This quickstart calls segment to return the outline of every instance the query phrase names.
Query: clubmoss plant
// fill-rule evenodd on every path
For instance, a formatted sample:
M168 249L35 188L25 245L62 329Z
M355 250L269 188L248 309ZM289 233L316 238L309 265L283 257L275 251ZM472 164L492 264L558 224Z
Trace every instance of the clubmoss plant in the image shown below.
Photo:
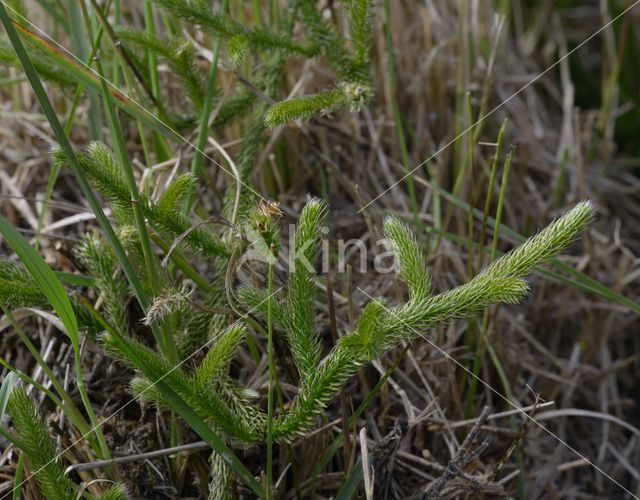
M63 463L64 459L59 455L42 419L37 410L34 402L27 394L24 388L18 386L13 389L7 405L7 411L11 418L15 430L10 436L13 442L26 456L43 498L52 499L66 499L77 498L81 493L79 488L65 474ZM107 490L102 497L103 499L122 500L128 498L127 488L122 483L116 483Z
M398 219L391 217L385 221L384 228L400 266L400 276L409 287L410 299L407 303L391 307L378 300L370 302L363 311L353 332L341 338L325 358L320 360L317 336L313 326L315 290L312 271L304 267L302 255L291 262L287 298L281 301L269 296L264 289L245 287L239 291L240 299L247 309L266 317L270 300L273 316L289 347L300 376L300 391L287 411L277 416L273 424L273 439L279 442L289 442L308 431L334 395L360 368L403 341L415 341L430 328L474 313L495 302L515 303L521 300L529 290L522 278L534 268L571 243L592 217L593 211L590 202L583 202L530 240L496 261L468 283L438 295L432 295L429 275L414 237L408 227ZM251 443L265 441L268 420L263 411L245 397L243 389L235 384L233 388L223 393L220 384L201 397L218 398L220 415L209 413L209 421L223 432L228 428L223 417L230 411L241 423L228 437L243 440L249 435ZM320 238L320 229L326 209L320 201L312 200L303 210L294 240L305 252L312 263ZM227 354L223 359L215 353L223 348L225 335L214 346L205 363L190 378L195 381L205 379L197 372L220 373L231 359L231 349L223 349ZM175 387L187 399L193 398L198 382ZM213 457L213 464L220 473L218 481L226 481L227 472L218 457ZM117 357L126 358L126 353L115 345L110 349Z
M10 309L15 309L24 305L41 306L48 304L46 298L28 271L22 266L8 260L0 259L0 303Z
M384 231L399 265L399 277L406 283L409 293L409 302L391 306L380 300L372 300L364 309L353 332L341 337L325 358L321 360L321 348L314 322L316 295L314 263L317 259L321 241L321 228L326 218L326 206L321 200L311 199L303 209L295 233L285 299L260 287L245 286L236 291L240 304L249 314L266 319L270 309L275 324L292 356L299 379L300 390L288 410L273 417L271 433L275 442L290 442L310 429L335 394L360 368L401 343L414 341L435 326L476 313L493 302L516 303L526 295L528 288L522 278L539 265L567 247L591 219L594 210L589 202L583 202L535 236L494 262L467 283L441 294L433 295L430 277L414 235L405 223L392 216L384 220ZM188 316L178 323L185 329L197 325L205 330L209 348L201 362L195 367L173 366L163 356L137 339L126 319L122 308L127 301L124 281L107 246L90 234L80 250L80 255L91 268L98 290L114 304L104 310L100 340L107 351L131 367L146 373L132 380L133 393L170 409L172 405L157 388L156 381L162 380L217 432L234 442L251 443L265 442L270 421L267 414L256 402L256 394L239 384L229 373L229 365L246 338L247 331L242 318L226 327L222 321L193 321L201 312L190 309L188 301L162 314L164 321L178 315ZM246 218L243 227L246 240L256 248L272 249L278 240L278 212L262 204ZM213 482L225 482L230 472L215 453L212 459ZM143 264L138 262L139 272L143 273ZM210 319L219 318L219 314L210 314ZM27 294L22 301L33 298ZM150 204L145 210L154 210ZM158 227L167 229L161 222Z
M273 432L275 441L288 442L308 431L329 401L352 375L369 362L402 342L415 340L427 330L443 323L468 316L495 302L514 303L522 300L529 289L522 278L571 243L592 217L593 210L590 202L583 202L537 235L493 263L469 282L454 289L437 295L432 294L429 275L414 237L408 227L397 218L389 217L384 222L385 235L390 240L400 268L400 278L408 285L410 298L406 304L390 306L381 301L371 301L364 310L353 332L341 338L328 355L321 361L319 343L314 327L315 303L314 271L306 267L305 262L314 262L320 240L320 228L326 212L324 203L312 199L304 209L294 237L295 245L305 250L291 262L287 298L282 300L269 296L263 288L244 287L237 292L241 302L247 309L266 318L268 304L271 299L274 320L286 340L299 374L301 389L289 410L275 419ZM263 411L247 402L245 390L222 377L240 341L238 329L230 329L217 340L201 365L192 375L180 369L172 371L167 381L187 400L191 401L210 422L230 437L249 442L264 441L266 419ZM159 356L138 343L120 336L108 336L103 340L111 353L125 361L129 359L127 352L133 349L144 355L148 363L162 363ZM157 368L165 372L171 368L165 364ZM212 386L212 380L223 380L216 385Z
M264 122L269 128L298 118L305 119L344 108L359 109L368 101L371 95L369 59L370 38L371 34L372 2L368 0L351 0L344 2L351 46L349 50L345 39L332 24L323 19L314 1L300 0L290 2L281 28L276 32L261 28L246 28L222 14L214 14L203 4L187 0L160 0L160 4L177 16L210 31L222 35L227 41L227 47L231 60L238 63L252 52L276 51L283 55L310 57L323 54L336 73L339 80L334 89L328 89L315 95L299 97L273 104L264 114ZM219 114L226 118L232 108L239 113L254 100L245 90L232 100L228 109ZM295 41L291 33L291 22L298 11L306 39L302 42ZM142 45L160 49L154 41L129 32L126 37Z
M34 403L27 395L23 388L19 387L12 392L7 409L16 429L14 437L19 447L26 455L30 463L31 468L40 472L35 476L42 494L46 498L70 498L74 496L76 490L75 486L64 474L64 469L60 462L55 459L56 453L55 447L49 435L41 418L38 414Z
M291 0L271 26L247 26L197 0L158 0L158 5L176 18L214 34L225 43L228 58L239 68L243 62L259 62L226 97L213 77L206 85L191 42L168 21L168 41L147 30L108 26L109 12L98 11L98 2L90 2L101 23L101 32L89 37L95 52L118 55L114 75L136 74L128 91L177 130L191 135L196 124L201 138L232 121L244 125L243 138L236 160L237 170L222 197L220 222L208 225L196 220L194 209L201 167L179 176L157 199L138 189L116 114L110 109L111 101L133 117L139 125L154 124L156 156L161 159L173 135L132 104L129 98L106 86L95 74L52 47L17 19L30 51L16 54L0 40L0 61L15 64L31 59L42 76L68 86L79 82L103 96L116 156L101 142L91 142L83 152L74 152L64 135L56 135L62 149L54 152L54 168L71 168L106 234L87 234L75 252L89 276L88 284L102 299L92 304L82 295L85 291L69 285L71 317L110 354L135 371L130 385L132 393L178 415L212 446L210 498L229 498L233 479L241 479L259 495L264 491L231 449L236 446L290 442L309 431L341 388L360 368L401 343L415 341L430 328L473 314L494 302L514 303L522 300L528 289L523 277L565 248L587 224L594 210L586 201L458 288L436 295L421 251L410 228L394 216L384 220L384 230L399 264L399 275L409 289L409 301L395 306L375 299L365 306L353 331L340 338L326 356L315 320L317 296L315 264L321 247L321 229L328 213L324 202L312 198L302 210L293 241L287 283L275 283L271 264L266 286L236 286L234 273L249 244L272 264L280 242L279 212L274 204L260 202L250 182L267 129L347 109L358 111L372 96L369 59L372 7L371 0L343 0L347 37L320 13L315 1ZM42 477L36 477L46 498L66 498L78 488L63 475L52 444L33 403L20 388L12 397L9 410L15 428L14 441ZM45 308L51 301L27 266L0 259L0 305L8 310L28 306ZM324 56L334 73L335 81L318 93L282 100L284 69L289 61ZM245 343L257 362L266 343L270 369L268 407L260 403L260 394L243 385L232 375L231 364ZM271 345L274 336L293 361L291 378L301 388L287 410L273 406L275 369ZM184 88L186 111L163 110L155 68L146 65L153 58L169 65ZM130 312L137 298L147 327L170 332L176 360L160 342L150 343ZM73 417L69 396L50 375L55 390L48 393L51 400ZM91 188L97 190L112 209L111 221L101 212ZM107 492L104 498L121 498L127 494L118 484ZM89 428L76 408L75 425L83 435ZM198 306L185 288L186 279L194 282ZM153 164L144 133L139 134L148 164ZM199 272L200 263L212 270L205 277ZM48 103L44 89L39 90L40 103ZM154 265L159 252L164 253L163 265ZM47 117L55 113L49 102ZM80 362L75 369L82 378Z
M215 12L204 2L189 0L159 0L157 5L178 18L224 38L229 59L236 64L254 54L275 54L281 63L290 58L310 58L323 55L336 74L335 85L314 95L297 97L278 102L278 96L269 91L274 66L268 63L250 77L256 88L275 101L258 112L255 117L270 128L295 119L305 119L349 108L353 110L361 109L371 97L370 69L369 57L373 3L369 0L350 0L343 2L348 40L331 21L324 19L315 2L307 0L289 0L280 23L270 28L242 24L223 12ZM192 43L183 36L176 33L168 41L147 30L118 26L105 26L109 36L101 37L100 51L118 57L127 54L122 60L125 72L131 70L146 91L140 97L154 108L160 106L157 96L152 99L148 90L151 86L141 69L145 66L144 56L150 54L168 64L182 83L191 106L190 113L165 113L164 108L159 111L174 129L191 127L200 115L205 101L205 78L196 64L196 56ZM32 59L42 77L66 86L81 81L94 91L102 92L100 80L69 56L53 49L50 44L30 28L25 18L18 17L17 21L22 31L30 35L26 38ZM212 125L217 127L249 113L258 99L255 89L240 86L229 96L225 97ZM135 118L149 120L125 97L116 93L114 102ZM0 41L0 62L15 65L20 64L9 44ZM292 35L295 22L301 27L302 37ZM216 85L212 90L219 98L219 89ZM282 73L281 69L276 71L280 84ZM107 19L101 12L98 17L103 21Z
M568 246L592 218L593 210L590 202L582 202L564 216L523 244L494 262L469 282L439 295L431 295L429 276L414 237L408 227L397 218L389 217L384 222L385 235L392 243L392 248L400 266L400 276L409 287L410 299L407 303L391 307L380 301L373 301L365 308L353 332L341 338L324 360L312 367L311 376L301 377L301 388L289 411L279 416L274 427L274 437L281 441L289 441L307 431L317 416L321 414L330 399L358 369L403 341L412 341L425 334L425 330L450 321L468 316L495 302L515 303L523 299L529 289L522 278L537 266ZM241 295L247 307L257 308L263 315L265 310L262 300L264 294L254 289L245 289ZM298 302L300 293L290 283L287 303ZM308 331L306 323L298 322L297 327L302 331ZM277 305L282 316L286 317L283 305ZM312 293L308 286L304 293ZM317 233L312 237L320 238Z

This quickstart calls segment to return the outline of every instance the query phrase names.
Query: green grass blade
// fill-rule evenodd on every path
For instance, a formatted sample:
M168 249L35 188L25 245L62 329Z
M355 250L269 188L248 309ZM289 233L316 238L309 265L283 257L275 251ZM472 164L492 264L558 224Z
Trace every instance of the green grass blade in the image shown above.
M79 349L78 332L78 324L71 303L65 290L55 274L42 258L29 243L13 226L7 219L0 215L0 232L34 278L65 326L68 335L75 349Z
M53 191L59 175L61 168L58 163L54 163L51 169L45 190L44 198L38 222L38 233L40 233L44 226L44 222L48 212L49 203L53 195ZM67 136L70 134L75 120L77 116L77 109L85 89L85 84L81 81L77 84L74 97L65 122L64 131ZM94 91L89 92L90 104L90 120L91 130L100 125L100 110L97 95ZM101 141L102 137L101 127L98 131L91 132L92 137ZM101 28L96 37L96 41L95 45L99 46L103 31ZM93 49L86 59L88 64L93 60L95 53ZM39 242L40 234L38 234L35 239L35 248L39 251Z
M267 468L266 499L273 499L273 479L272 475L273 469L273 411L274 407L273 402L273 395L276 375L275 362L273 348L273 341L272 300L268 300L267 324L268 330L268 349L269 371L268 402L267 439ZM268 289L268 296L272 298L273 292L273 260L269 254Z
M473 376L469 381L469 388L467 400L466 414L467 418L470 418L476 394L478 381L479 372L481 367L481 362L484 357L485 345L488 341L487 337L487 333L489 317L489 310L487 307L483 314L482 325L473 366ZM502 218L502 214L508 181L509 172L514 153L513 147L505 159L495 217L496 222L491 247L490 260L491 264L495 260L499 238L499 230ZM485 210L483 216L483 228L485 227L488 216L488 210ZM468 211L469 219L473 221L472 211ZM488 202L492 194L489 190L487 197ZM482 254L483 243L480 246L480 254ZM499 134L499 145L501 140L502 134ZM472 244L469 248L475 248ZM485 209L489 206L487 202Z
M96 67L101 79L103 101L112 138L129 191L131 207L134 215L135 226L138 232L138 237L142 247L147 274L147 278L151 286L151 292L157 297L160 293L159 264L152 248L150 239L141 205L141 195L136 182L132 164L127 152L122 128L105 79L101 61L97 59ZM178 358L170 330L162 323L158 326L154 324L151 328L155 338L163 353L173 362L177 362ZM101 13L100 18L105 23L104 17Z
M221 47L221 37L219 33L216 37L214 52L207 83L206 91L199 126L197 141L191 166L191 172L199 177L202 175L202 171L204 160L204 151L209 131L209 120L213 106L213 99L215 91L215 85L217 78L218 61ZM194 201L194 197L191 193L185 202L185 214L189 213ZM220 10L221 13L226 13L228 0L223 0Z
M32 378L24 373L18 370L9 364L4 358L0 357L0 366L2 366L8 370L25 383L30 385L39 391L47 395L56 406L63 408L64 402L57 397L54 393ZM0 412L0 420L2 417L2 412Z
M29 45L42 53L44 57L50 59L57 69L82 84L89 88L101 93L101 84L100 79L83 61L77 60L61 49L20 24L15 24L14 29L18 28ZM133 118L141 121L154 130L170 138L174 137L175 133L163 125L164 124L147 112L123 92L110 85L108 90L117 105Z
M148 308L150 302L133 269L124 250L91 187L80 165L73 149L62 127L33 65L16 31L3 3L0 3L0 18L36 95L50 124L56 138L77 180L80 187L108 240L112 246L127 278L132 287L137 298L144 310Z
M0 421L5 413L6 407L10 396L16 384L19 379L19 377L15 372L11 371L5 377L0 387Z
M340 489L335 496L335 500L350 500L356 497L356 494L364 475L362 467L362 461L359 457L349 475L342 485Z
M31 274L62 322L72 343L76 368L76 382L85 408L93 426L97 427L98 421L86 391L82 377L82 367L80 355L79 330L77 320L72 306L66 291L55 274L42 258L23 236L0 214L0 232ZM111 457L101 431L95 430L100 446L99 452L102 459L107 459Z
M91 288L97 286L94 278L90 276L60 271L54 271L59 280L64 284L75 286Z
M15 476L13 485L14 485L12 496L12 500L18 500L23 497L21 496L23 480L22 480L24 469L25 453L20 453L17 466L16 467Z
M481 267L483 262L483 251L485 239L487 223L492 200L497 172L498 163L502 147L503 139L507 124L507 118L503 122L498 134L495 155L492 164L488 184L486 197L483 212L483 216L481 228L480 243L480 252L478 258L478 266Z
M76 0L68 0L68 9L70 17L70 32L73 45L76 56L83 61L87 61L89 54L88 34L84 27L80 10L76 8ZM100 112L99 103L95 89L88 89L89 105L88 121L90 137L93 140L102 140L102 129L100 119Z

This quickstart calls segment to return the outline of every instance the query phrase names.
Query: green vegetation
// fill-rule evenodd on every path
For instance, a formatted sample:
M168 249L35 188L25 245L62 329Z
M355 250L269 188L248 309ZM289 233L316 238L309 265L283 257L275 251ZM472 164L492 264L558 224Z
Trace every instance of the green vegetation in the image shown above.
M344 0L321 10L315 1L245 2L222 1L216 9L201 0L147 0L133 16L122 1L80 1L78 6L40 0L59 36L73 41L73 53L63 50L32 25L22 3L0 4L0 17L9 39L0 41L0 61L13 72L24 72L58 144L51 152L34 245L16 227L16 214L0 215L0 234L15 256L0 257L0 309L37 374L24 369L2 353L0 363L6 373L0 394L0 437L17 451L13 498L34 486L43 498L124 498L138 493L118 465L111 420L130 404L156 415L163 448L173 450L164 465L178 492L189 473L198 479L195 492L213 499L229 499L250 493L268 499L279 497L278 478L289 481L299 498L313 494L322 469L344 449L336 490L340 499L354 494L362 480L368 485L366 438L355 446L357 420L375 398L389 398L385 386L413 345L439 327L467 319L465 333L454 340L476 357L463 363L467 373L452 375L441 385L456 394L455 412L460 418L473 416L486 397L477 389L482 377L494 376L512 408L521 408L492 335L497 319L492 304L522 304L530 288L523 279L534 272L609 304L638 313L640 306L600 276L557 259L593 220L594 207L590 201L561 203L565 186L558 176L553 205L574 207L536 234L537 219L527 220L515 230L505 224L514 150L507 153L498 183L507 122L502 122L491 161L477 152L480 128L455 141L450 187L443 188L431 162L412 170L411 149L419 149L418 130L403 113L393 1L381 6L380 44L374 39L376 7L370 0ZM359 282L367 299L355 304L350 267L340 293L334 293L334 251L324 230L334 216L329 201L345 194L362 209L370 244L379 233L388 242L405 290L368 295L366 278ZM391 139L377 137L363 156L356 136L346 142L355 160L376 157L383 166L373 174L362 164L359 180L352 180L335 165L347 146L326 147L325 129L315 137L309 128L336 116L355 116L373 130L370 108L381 90L395 126ZM62 177L88 205L96 221L72 236L69 271L55 269L42 231ZM469 67L457 74L453 129L456 133L487 115L488 73L478 102L462 91ZM436 293L448 279L435 279L428 268L448 244L462 247L464 284ZM385 179L402 202L383 217L367 204L358 183L368 175ZM311 477L300 477L295 444L337 423L342 427L332 442L318 442ZM43 337L30 331L43 324L64 334L70 347L66 373L42 352ZM115 362L122 370L116 403L97 393L88 356L97 364ZM510 461L524 497L523 428L511 413L510 450L501 456ZM298 175L320 195L283 210L267 193L283 198L296 187ZM433 393L423 397L433 421L447 429L446 416ZM208 462L184 452L197 435L210 450ZM600 126L605 135L615 80L610 80ZM325 77L314 80L296 71L322 63ZM354 401L344 394L358 373L363 392ZM408 396L402 401L411 425L422 422ZM383 375L371 388L362 380L372 365ZM391 163L380 151L389 139L398 157ZM478 49L495 58L498 35ZM300 157L307 157L316 183L303 176ZM287 246L283 225L294 216L297 221ZM505 236L520 244L508 252L499 241ZM453 455L457 437L450 429L445 441ZM379 360L399 353L389 368L381 370ZM319 276L316 270L321 256L330 272ZM407 176L407 194L392 179ZM389 77L380 85L375 76L382 67ZM440 469L439 489L448 481L444 465ZM65 431L65 439L52 440L52 433ZM42 417L44 413L58 415L51 423ZM335 312L338 297L345 319ZM329 409L339 400L340 412Z

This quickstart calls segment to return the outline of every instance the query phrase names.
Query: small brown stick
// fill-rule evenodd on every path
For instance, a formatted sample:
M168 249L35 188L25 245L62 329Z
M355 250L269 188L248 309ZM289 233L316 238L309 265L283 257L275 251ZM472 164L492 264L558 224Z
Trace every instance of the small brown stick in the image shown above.
M453 458L449 462L443 474L427 489L422 496L422 500L439 498L440 492L444 487L448 481L457 476L463 474L463 471L467 464L484 451L489 444L489 440L484 440L476 450L468 451L468 449L476 438L489 417L490 411L489 406L485 406L482 411L479 417L476 421Z
M486 481L492 482L496 476L515 451L518 445L522 440L539 406L541 399L538 394L535 394L535 399L533 407L525 420L518 433L504 455L499 461L488 476Z
M373 451L373 464L375 488L378 498L386 500L400 498L396 483L394 480L394 469L399 446L401 441L408 429L408 423L397 418L391 430L381 441L377 443Z
M511 410L508 410L491 414L486 421L494 420L520 414L527 412L533 409L537 406L538 410L554 405L556 401L546 401L548 402L539 403ZM477 417L470 419L451 422L447 421L433 419L429 419L430 423L428 427L428 431L435 431L443 429L455 429L461 427L465 427L473 424L477 421Z
M111 466L115 464L123 464L132 462L141 461L186 451L198 451L211 448L204 440L196 442L174 447L132 455L114 458L109 460L98 461L71 465L64 471L67 475L74 470L79 472L94 469L102 468Z

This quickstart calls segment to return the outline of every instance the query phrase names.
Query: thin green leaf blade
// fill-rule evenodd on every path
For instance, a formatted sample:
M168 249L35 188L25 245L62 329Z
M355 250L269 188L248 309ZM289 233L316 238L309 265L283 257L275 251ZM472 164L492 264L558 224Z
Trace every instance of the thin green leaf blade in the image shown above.
M63 286L55 274L38 253L7 219L0 215L0 232L34 278L63 323L75 348L79 348L78 339L78 324L69 298Z
M0 420L4 416L7 404L10 396L16 384L19 379L19 377L15 372L11 371L5 377L0 388Z
M349 500L355 497L357 491L364 476L362 465L362 459L358 457L358 459L348 476L335 496L335 500Z

